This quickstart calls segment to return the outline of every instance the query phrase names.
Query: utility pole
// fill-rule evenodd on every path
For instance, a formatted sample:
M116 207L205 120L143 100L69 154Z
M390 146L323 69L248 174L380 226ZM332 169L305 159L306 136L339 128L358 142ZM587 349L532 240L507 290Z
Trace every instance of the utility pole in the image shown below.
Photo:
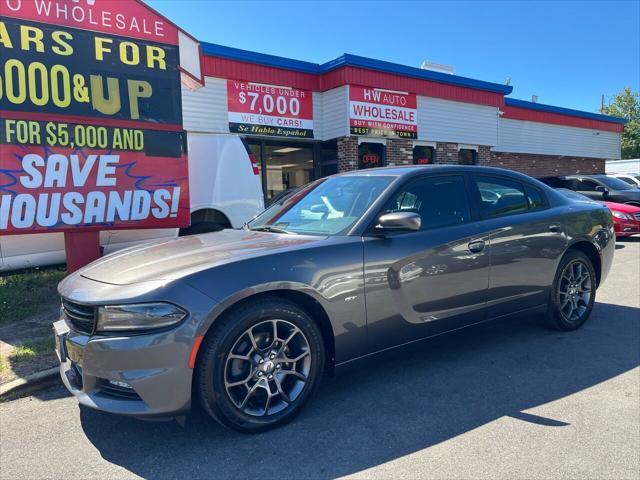
M604 105L605 100L605 96L603 93L601 96L601 104L600 113L604 113L604 111L605 103Z

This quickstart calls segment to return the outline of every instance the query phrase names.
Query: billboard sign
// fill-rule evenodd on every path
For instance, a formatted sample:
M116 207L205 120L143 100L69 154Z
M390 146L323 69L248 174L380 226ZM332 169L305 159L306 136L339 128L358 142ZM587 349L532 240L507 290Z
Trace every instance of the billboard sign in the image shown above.
M0 200L0 235L62 231L66 232L123 228L178 227L189 224L189 201L186 145L182 122L179 29L137 0L41 0L0 0Z
M417 139L417 98L416 94L386 90L355 85L349 85L349 112L350 134L374 137L394 137L410 139Z
M227 80L227 87L229 131L233 133L295 138L313 138L313 103L312 92L294 88L232 80Z

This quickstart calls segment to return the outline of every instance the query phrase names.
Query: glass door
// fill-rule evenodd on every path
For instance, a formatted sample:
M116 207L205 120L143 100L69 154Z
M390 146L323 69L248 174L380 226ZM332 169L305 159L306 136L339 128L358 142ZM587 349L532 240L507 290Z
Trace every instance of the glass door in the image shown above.
M313 143L304 143L265 141L249 139L248 143L260 166L266 203L288 191L307 184L314 179L314 152Z

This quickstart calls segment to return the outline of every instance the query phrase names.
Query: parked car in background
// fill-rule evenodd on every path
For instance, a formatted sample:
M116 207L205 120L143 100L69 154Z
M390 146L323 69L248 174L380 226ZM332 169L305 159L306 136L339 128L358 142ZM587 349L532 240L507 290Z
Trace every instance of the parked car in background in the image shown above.
M610 177L616 178L625 182L633 186L640 187L640 174L625 174L611 173L607 173L607 176L612 176Z
M261 180L258 167L247 145L241 137L234 135L188 134L189 163L189 179L191 214L191 226L180 231L176 228L102 231L100 235L100 244L105 254L138 244L160 239L174 238L178 236L215 231L225 228L240 227L263 210L264 204ZM65 263L64 236L61 232L48 234L0 235L0 271Z
M573 175L557 177L548 177L539 179L544 183L554 188L566 188L577 192L594 200L628 204L638 206L640 206L640 189L636 188L625 182L616 178L602 174L600 175Z
M102 258L67 277L59 286L63 307L60 320L54 324L62 381L84 406L132 416L180 416L191 408L193 393L211 416L227 426L246 432L266 430L293 419L317 387L323 374L387 350L492 319L540 314L555 328L566 331L579 328L590 316L597 290L609 272L615 248L612 214L601 204L571 200L534 179L512 171L478 166L406 166L356 171L320 179L273 204L240 230L227 230L138 247Z
M608 202L603 203L611 210L614 222L615 233L617 237L628 237L634 235L640 234L640 208L633 205Z
M611 211L614 223L614 228L616 237L628 237L633 235L640 234L640 208L632 205L612 202L597 202L581 194L568 189L560 188L556 190L569 198L577 201L592 202L604 204Z

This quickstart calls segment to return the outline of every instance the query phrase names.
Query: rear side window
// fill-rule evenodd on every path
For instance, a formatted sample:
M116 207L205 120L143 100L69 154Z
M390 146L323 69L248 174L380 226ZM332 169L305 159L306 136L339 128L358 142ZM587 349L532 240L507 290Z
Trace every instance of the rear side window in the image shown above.
M530 185L525 185L525 191L528 198L529 206L530 209L540 209L545 207L546 205L543 194L542 194L541 190L537 188Z
M525 192L523 185L517 182L502 178L494 177L483 177L475 176L474 181L478 189L480 196L480 211L483 218L488 218L525 212L529 210L529 200Z
M386 207L382 213L388 213L404 211L414 212L420 214L422 221L422 230L454 225L467 222L471 219L469 204L463 176L454 175L450 176L426 177L412 182L407 186L401 189Z

